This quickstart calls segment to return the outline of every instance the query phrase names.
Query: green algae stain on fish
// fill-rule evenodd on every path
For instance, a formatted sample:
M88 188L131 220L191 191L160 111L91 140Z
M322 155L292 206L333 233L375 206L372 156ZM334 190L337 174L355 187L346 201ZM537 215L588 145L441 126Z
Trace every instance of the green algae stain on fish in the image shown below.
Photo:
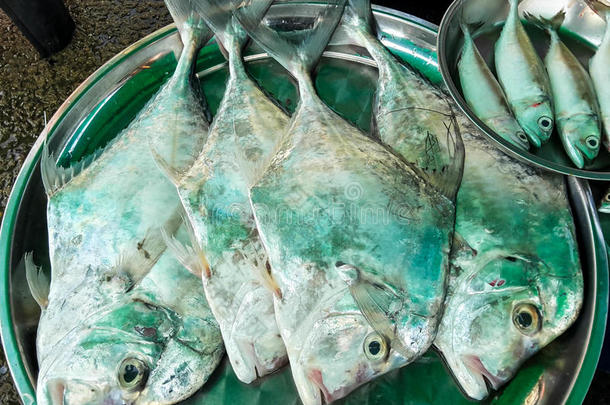
M490 394L489 389L498 389L514 376L521 364L565 331L576 319L583 300L583 282L573 221L563 178L522 164L498 151L480 135L466 135L464 139L466 150L464 176L458 196L458 207L456 221L456 239L452 247L450 280L443 318L434 344L441 353L452 374L464 392L473 399L482 400Z
M549 140L554 128L554 116L551 97L551 91L546 71L527 34L519 18L518 4L520 0L510 0L510 11L495 47L495 65L498 78L513 112L520 125L526 133L531 144L538 147Z
M582 65L560 39L558 31L565 17L565 12L561 11L550 20L541 17L527 16L528 19L548 32L551 38L550 46L544 61L549 75L558 130L564 149L576 167L583 168L587 162L592 161L598 154L601 143L601 127L599 109L591 79Z

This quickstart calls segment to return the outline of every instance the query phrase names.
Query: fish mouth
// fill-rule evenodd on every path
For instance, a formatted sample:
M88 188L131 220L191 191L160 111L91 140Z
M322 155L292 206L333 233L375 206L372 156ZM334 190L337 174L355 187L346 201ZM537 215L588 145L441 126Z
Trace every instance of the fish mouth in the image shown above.
M463 355L462 358L464 365L473 373L482 377L488 387L488 392L490 386L493 390L497 390L503 384L504 380L490 372L483 364L479 357L475 355Z

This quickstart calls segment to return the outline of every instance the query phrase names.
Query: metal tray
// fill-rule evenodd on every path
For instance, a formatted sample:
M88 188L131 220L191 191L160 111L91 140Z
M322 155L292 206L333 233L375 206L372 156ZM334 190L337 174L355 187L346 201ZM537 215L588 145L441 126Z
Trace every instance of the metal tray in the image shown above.
M487 21L491 23L491 27L476 35L475 42L481 54L489 66L493 66L493 49L508 12L508 2L504 0L455 0L447 10L440 25L438 40L438 58L441 72L449 92L463 111L502 149L510 155L528 163L556 172L596 180L610 180L610 153L602 146L597 158L583 169L576 168L564 151L556 129L548 143L537 149L533 148L529 151L525 151L511 144L498 135L479 119L469 107L462 95L457 69L457 65L463 44L463 35L459 25L459 19L464 9L466 14L474 12L478 14L483 7L489 11ZM567 11L566 18L559 33L563 41L585 67L601 41L605 28L603 20L580 1L564 0L525 0L520 5L520 12L528 12L534 15L552 16L563 8ZM526 29L539 55L544 56L548 48L548 35L530 24L525 24Z
M584 307L577 323L566 333L525 364L510 384L489 401L498 403L580 403L585 396L594 372L602 343L607 307L607 257L595 210L586 181L568 179L572 205L575 214L586 286ZM127 125L173 71L181 44L173 26L169 26L139 41L112 59L90 77L66 100L47 125L50 148L60 152L64 161L77 160L105 143ZM46 203L38 168L43 141L47 134L43 133L33 147L17 179L6 210L0 234L0 320L4 347L12 374L25 405L34 403L37 370L35 340L39 311L28 290L24 270L19 264L24 252L34 250L41 259L47 250ZM338 30L317 71L316 84L322 99L349 120L365 130L369 128L372 101L376 85L376 71L373 63L362 49L348 45L345 33ZM348 404L429 403L471 403L462 394L437 355L431 351L417 362L369 383L338 403ZM384 43L393 53L419 70L434 83L442 83L436 60L436 27L415 17L381 7L374 7ZM290 404L299 402L288 368L251 385L239 383L226 360L207 384L184 404L223 403L255 404L270 403ZM298 94L292 80L278 64L270 60L255 46L248 53L248 71L273 95L289 109L294 108ZM203 49L198 60L198 68L203 81L203 90L214 113L223 93L227 67L216 45L212 43ZM311 3L296 3L274 5L269 15L272 24L299 23L315 14L318 5Z

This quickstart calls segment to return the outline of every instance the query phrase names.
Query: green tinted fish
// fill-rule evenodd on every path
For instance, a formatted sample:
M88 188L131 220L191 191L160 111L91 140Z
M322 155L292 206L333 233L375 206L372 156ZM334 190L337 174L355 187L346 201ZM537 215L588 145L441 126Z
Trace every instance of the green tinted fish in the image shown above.
M518 6L519 0L509 0L510 10L500 36L495 45L495 65L498 78L513 112L520 125L526 133L532 146L539 147L549 139L553 131L554 125L551 91L546 71L527 34L519 18Z
M486 398L492 389L498 389L514 376L522 363L564 332L576 319L583 300L583 281L573 220L563 177L545 172L519 162L504 154L475 132L464 135L466 154L463 180L458 196L456 224L456 239L452 247L450 281L442 321L434 343L463 391L476 401Z
M444 293L449 248L453 227L453 197L459 185L460 154L454 159L444 155L444 147L452 149L459 141L441 124L442 132L428 133L427 128L413 129L417 126L401 115L402 130L413 135L407 140L417 156L407 161L341 118L319 99L310 76L342 13L345 1L334 1L320 8L310 27L296 32L279 32L240 13L238 17L253 39L292 74L298 83L300 101L271 163L251 189L250 195L259 231L271 262L271 273L282 294L275 298L276 316L288 353L294 379L303 404L317 404L334 401L376 377L416 359L432 344ZM427 144L429 155L420 156ZM442 115L448 125L452 116ZM390 79L379 84L393 86Z
M199 124L204 121L202 106L189 81L197 51L211 36L198 18L192 17L179 24L186 44L175 73L128 127L101 152L67 169L56 166L55 159L46 150L41 163L42 178L48 197L47 214L51 276L48 291L42 284L44 277L30 262L28 276L34 295L44 307L38 327L37 352L40 370L37 387L38 404L129 403L146 404L159 403L170 404L183 400L204 384L220 360L223 352L219 328L193 278L180 272L180 266L166 258L161 228L165 227L172 232L179 226L181 205L174 187L158 169L147 144L148 138L161 137L177 132L176 142L159 151L177 166L186 160L182 146L198 142L194 134L201 130Z
M579 168L583 168L586 162L595 158L598 154L601 142L601 133L599 108L591 79L586 71L579 61L561 40L557 32L565 17L565 12L561 11L550 20L527 15L527 18L547 31L552 39L545 60L546 68L549 74L555 109L558 130L564 149L574 164Z
M610 189L608 190L607 190L602 199L599 206L598 211L602 213L609 214L610 212Z
M503 91L493 74L480 54L472 37L471 28L466 22L462 22L461 26L464 36L464 46L458 64L458 71L463 95L468 104L479 118L496 133L509 142L522 149L529 150L529 144L526 134L513 116Z
M202 150L197 143L192 145L191 155L196 157L186 171L162 161L163 166L175 184L193 230L195 250L200 253L196 256L204 257L208 267L203 273L203 284L208 301L220 325L229 359L238 378L246 383L273 372L287 363L286 351L276 323L272 298L274 287L270 283L266 254L259 238L248 196L252 171L259 167L264 167L289 121L289 116L264 94L247 73L242 58L242 52L248 37L237 21L232 18L231 0L199 0L194 6L214 31L218 42L227 56L229 68L229 77L224 95L209 131L208 140ZM266 10L249 9L254 19L260 19ZM188 263L189 257L181 256L183 262ZM166 137L165 142L172 144L171 137Z
M603 124L603 142L607 150L610 150L610 69L608 68L610 65L610 24L607 23L610 19L610 3L607 1L595 1L587 0L587 2L606 22L606 26L605 33L595 55L591 58L589 66L589 72L596 91L598 101L600 108L600 112Z

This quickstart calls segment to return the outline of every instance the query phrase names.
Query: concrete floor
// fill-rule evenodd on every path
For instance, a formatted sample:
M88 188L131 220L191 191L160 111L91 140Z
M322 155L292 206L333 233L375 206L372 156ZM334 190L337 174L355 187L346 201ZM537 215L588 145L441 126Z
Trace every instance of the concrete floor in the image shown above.
M73 41L65 50L47 60L42 60L7 17L0 10L0 218L3 213L12 185L26 155L43 128L45 111L49 118L77 86L107 60L126 47L149 33L170 23L171 19L161 0L64 0L77 26ZM599 371L585 403L598 404L610 404L610 375ZM7 368L4 354L0 352L0 404L20 404Z

